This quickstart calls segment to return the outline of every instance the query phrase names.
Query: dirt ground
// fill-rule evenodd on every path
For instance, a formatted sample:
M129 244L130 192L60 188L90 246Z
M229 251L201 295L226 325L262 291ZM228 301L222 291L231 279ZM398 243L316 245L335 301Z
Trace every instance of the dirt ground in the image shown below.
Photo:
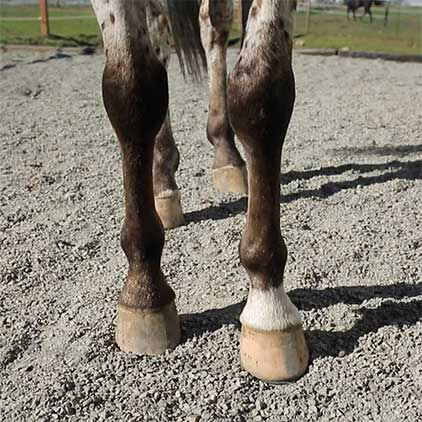
M312 357L308 373L297 382L276 386L259 382L240 369L238 358L239 315L247 295L247 275L239 263L238 246L246 214L246 198L218 193L210 184L212 151L205 138L207 84L184 83L174 58L170 67L171 111L174 133L182 155L178 178L187 224L167 233L162 268L177 294L177 304L183 326L183 341L175 350L158 357L136 357L120 352L114 342L116 299L125 278L127 264L118 242L124 212L119 149L102 105L100 90L103 56L14 52L1 54L0 69L0 415L0 421L256 421L422 421L422 65L333 57L294 56L297 100L282 159L281 228L290 252L285 277L286 289L301 312Z

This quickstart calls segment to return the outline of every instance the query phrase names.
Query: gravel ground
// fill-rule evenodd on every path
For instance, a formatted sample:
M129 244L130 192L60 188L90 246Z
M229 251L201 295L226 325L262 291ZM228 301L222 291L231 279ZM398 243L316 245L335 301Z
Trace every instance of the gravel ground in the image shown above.
M289 253L285 285L302 314L313 360L307 374L297 382L278 386L263 384L241 370L238 359L239 315L247 294L247 277L238 260L238 244L245 221L246 198L217 193L210 184L212 152L205 139L207 100L206 82L196 85L184 83L174 58L170 67L172 120L182 159L178 175L187 222L186 226L167 232L162 267L177 295L177 305L183 321L183 342L173 351L158 357L136 357L120 352L113 341L116 301L128 267L118 242L123 216L122 185L118 146L102 106L100 91L103 56L4 52L0 64L1 120L0 255L0 421L263 421L422 421L422 168L422 65L330 57L294 56L298 99L283 153L281 222Z

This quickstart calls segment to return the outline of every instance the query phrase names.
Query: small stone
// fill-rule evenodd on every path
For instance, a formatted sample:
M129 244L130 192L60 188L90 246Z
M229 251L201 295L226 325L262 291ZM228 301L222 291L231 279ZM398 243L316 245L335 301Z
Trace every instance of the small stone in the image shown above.
M154 400L157 401L160 399L161 395L161 393L159 392L155 392L153 396Z
M256 409L259 411L265 409L267 407L265 403L259 400L257 402L256 400L255 406L256 404Z
M211 403L215 403L217 400L217 396L215 394L211 394L208 399L208 402Z
M67 381L66 383L65 381L64 387L65 391L71 391L75 389L75 385L73 381Z
M76 410L73 406L69 405L67 406L66 407L66 413L69 415L74 415L76 414Z

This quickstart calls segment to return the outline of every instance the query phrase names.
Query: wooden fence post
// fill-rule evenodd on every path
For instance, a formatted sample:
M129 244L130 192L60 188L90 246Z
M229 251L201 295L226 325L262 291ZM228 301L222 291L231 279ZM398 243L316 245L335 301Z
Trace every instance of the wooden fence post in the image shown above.
M389 13L390 2L386 2L388 3L385 3L384 8L385 6L384 23L384 27L386 27L387 26Z
M306 10L305 25L305 29L304 34L307 35L309 31L310 22L311 4L311 0L308 0L306 4L307 5Z
M49 35L49 30L48 11L48 7L47 0L39 0L40 10L40 19L41 33L44 37Z
M240 23L240 27L242 24L242 4L241 0L239 0L234 4L238 7L236 7L235 20L236 24L239 23Z
M396 20L396 37L400 36L399 35L401 23L401 3L398 3L398 10Z

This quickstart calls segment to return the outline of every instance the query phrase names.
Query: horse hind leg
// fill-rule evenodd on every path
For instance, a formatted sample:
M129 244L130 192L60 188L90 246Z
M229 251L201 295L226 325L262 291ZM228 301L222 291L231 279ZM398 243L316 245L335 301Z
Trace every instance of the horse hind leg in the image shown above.
M168 91L166 70L156 57L150 41L146 22L145 3L122 0L106 1L92 0L93 8L102 31L106 60L103 76L103 99L106 111L119 141L122 156L125 202L125 219L121 234L121 243L129 264L127 279L119 298L116 333L116 341L123 351L139 354L158 354L176 346L180 339L180 325L174 302L175 293L166 282L160 267L161 256L164 243L164 230L155 209L152 176L154 142L166 115L168 104Z
M253 375L265 381L276 382L297 378L303 374L307 368L309 356L303 333L300 314L283 289L283 275L287 257L287 250L280 231L280 167L282 147L292 112L295 95L294 80L291 64L293 21L293 0L255 0L249 14L248 29L243 46L233 71L229 74L228 91L228 105L230 121L245 150L249 176L249 196L247 220L240 244L240 259L249 276L250 288L246 305L240 317L242 326L240 342L240 353L241 365Z
M180 193L174 176L179 164L179 153L173 135L171 126L169 110L168 110L163 124L159 132L156 137L153 160L153 177L155 204L156 209L164 228L169 229L177 227L185 223L180 198ZM163 7L159 1L155 0L149 0L146 7L148 28L153 49L158 58L166 69L170 59L171 50L170 43L170 30L167 18Z
M210 0L202 0L199 19L200 23L202 44L206 53L209 78L209 107L207 127L207 137L214 148L215 154L212 172L213 183L216 188L222 192L247 193L247 176L245 164L235 145L233 131L228 120L226 83L227 75L226 55L228 39L233 19L233 6L231 0L216 1Z
M172 134L169 111L167 113L164 122L156 138L154 153L153 171L155 206L164 228L169 229L177 227L185 224L181 203L181 196L174 176L179 164L179 153Z
M373 23L373 17L371 9L369 7L368 12L370 19L370 23Z

